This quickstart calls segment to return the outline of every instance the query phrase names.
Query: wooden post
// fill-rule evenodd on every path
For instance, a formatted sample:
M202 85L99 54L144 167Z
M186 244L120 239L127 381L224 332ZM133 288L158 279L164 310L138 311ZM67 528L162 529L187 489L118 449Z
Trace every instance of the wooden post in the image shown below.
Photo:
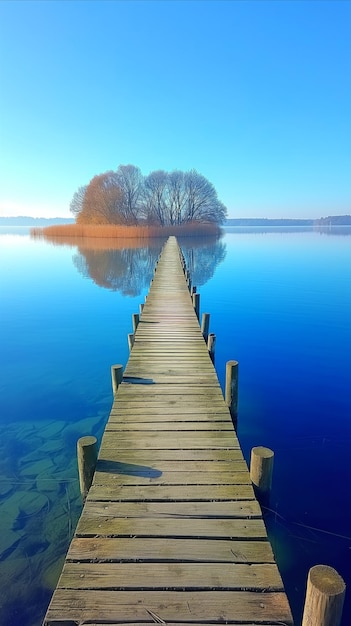
M139 323L139 314L132 314L132 319L133 329L134 333L135 333Z
M233 360L226 362L226 371L225 394L225 401L230 410L231 416L235 418L237 417L238 407L238 361Z
M267 502L271 489L274 457L274 453L271 449L261 446L252 448L251 452L250 473L250 477L254 487L256 495L259 501Z
M337 571L331 567L324 565L316 565L309 570L307 584L306 596L302 622L302 626L339 626L341 621L346 586L344 581Z
M83 500L85 500L91 485L95 469L97 458L97 438L93 436L83 436L77 442L77 454L78 466L80 489Z
M210 318L210 314L208 313L203 313L202 316L201 327L201 331L203 336L206 343L207 345L209 329Z
M129 335L128 333L128 342L129 350L131 351L134 344L134 340L135 338L134 333L130 333Z
M123 365L119 364L117 364L111 366L111 373L112 385L113 395L115 395L117 391L119 385L122 381L123 375Z
M191 296L192 296L197 292L197 288L196 286L192 286L191 289Z
M144 306L145 305L141 303L139 306L139 314L141 317L143 310Z
M215 352L216 336L214 333L210 333L208 336L207 346L209 354L210 357L213 364L214 364L215 360Z
M192 300L194 309L198 319L199 319L200 307L200 294L195 292L192 296Z

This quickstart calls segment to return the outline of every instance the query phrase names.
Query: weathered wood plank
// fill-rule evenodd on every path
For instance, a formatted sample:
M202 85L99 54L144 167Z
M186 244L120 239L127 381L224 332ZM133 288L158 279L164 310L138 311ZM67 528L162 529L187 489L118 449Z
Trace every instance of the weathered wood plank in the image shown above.
M242 459L227 461L220 461L213 460L209 461L193 460L183 460L180 465L179 460L160 460L157 462L153 457L150 462L137 456L134 457L136 462L132 463L132 459L128 462L124 462L120 459L119 452L113 450L108 459L105 455L97 461L96 469L98 472L123 473L125 474L146 473L156 470L158 472L200 472L204 473L211 472L221 472L228 473L243 472L247 473L247 467L246 462Z
M214 448L234 449L239 448L239 443L232 433L225 431L221 433L217 431L208 432L204 431L168 431L163 431L156 437L153 433L143 432L133 433L132 431L126 432L117 432L113 431L105 432L103 439L104 446L107 448L112 447L139 449L179 449Z
M275 565L269 564L246 564L228 563L224 569L223 564L205 563L110 563L108 569L105 563L66 563L58 584L58 588L75 589L118 589L122 590L135 589L165 590L170 589L193 590L205 589L216 590L225 590L282 591L283 587L281 578Z
M162 472L156 469L147 469L141 466L139 469L136 468L133 473L130 469L127 473L117 471L111 472L96 470L93 483L95 486L100 485L105 486L128 485L161 485L165 486L176 485L182 486L189 485L199 486L200 485L225 485L251 485L250 477L247 471L235 472L179 472L175 471L171 472Z
M85 505L85 509L84 514L91 519L96 518L119 517L123 518L132 517L154 517L158 518L165 517L170 517L176 519L181 517L190 519L194 517L212 517L217 519L224 518L261 518L261 510L259 505L255 499L250 501L194 502L144 502L113 502L105 503L92 501L88 501Z
M110 538L102 537L86 538L74 537L68 552L68 559L82 561L139 561L158 562L169 561L202 563L207 562L228 563L274 563L274 558L271 546L268 540L240 540L206 539L205 541L196 539L170 538L120 538Z
M217 420L216 422L204 421L163 421L161 425L160 422L141 422L123 421L118 419L114 420L110 419L106 427L105 431L121 431L125 432L134 431L142 432L153 431L159 432L166 431L214 431L223 432L225 431L234 432L234 428L231 421L226 421L226 422Z
M219 501L224 500L250 500L254 498L254 493L251 485L185 485L179 486L169 485L165 486L161 485L150 485L136 486L124 485L106 486L96 485L93 483L87 497L88 500L115 501L123 500L128 501L134 501L138 500L143 501L151 500L162 501L200 501L215 500Z
M86 513L79 520L76 532L77 536L89 535L93 537L97 534L108 536L176 537L211 538L233 538L240 539L244 538L263 539L267 537L264 522L260 519L233 519L193 518L190 525L188 518L179 518L175 519L166 517L158 518L128 518L128 519L104 517L97 522L95 518L90 519Z
M221 420L229 418L229 413L223 405L223 400L211 402L211 405L206 404L204 397L192 398L184 396L177 402L171 397L157 400L146 396L144 402L140 396L131 401L125 400L118 402L114 402L111 411L111 417L118 415L133 415L134 412L137 415L151 415L167 417L167 412L171 415L179 415L178 420L186 421L188 415L197 415L196 419L212 420L217 415L221 416Z
M232 449L183 449L179 450L169 449L147 450L108 448L104 446L102 441L99 458L103 461L109 460L134 464L153 466L154 461L157 465L161 461L165 461L173 463L178 463L191 462L206 461L215 463L219 461L226 463L231 463L235 461L244 459L240 448ZM167 465L162 464L158 469L167 469Z
M116 397L116 401L120 402L127 401L135 402L139 401L138 395L145 397L145 401L158 401L158 402L184 400L189 402L189 395L193 401L204 399L203 395L207 400L207 404L212 404L215 400L218 404L223 406L223 395L219 384L215 381L210 385L198 387L193 385L189 385L189 380L179 388L173 384L165 384L161 385L156 388L154 384L134 385L122 382L118 389Z
M107 620L128 621L133 620L166 623L170 621L185 621L189 623L200 621L226 621L237 622L241 620L249 624L249 620L264 624L270 621L284 623L288 626L294 626L285 594L281 592L250 592L238 591L234 593L229 591L188 592L152 591L142 592L114 591L78 590L57 589L54 594L53 602L49 607L46 620L48 625L52 624L59 619L69 619L78 621L95 620L100 624Z

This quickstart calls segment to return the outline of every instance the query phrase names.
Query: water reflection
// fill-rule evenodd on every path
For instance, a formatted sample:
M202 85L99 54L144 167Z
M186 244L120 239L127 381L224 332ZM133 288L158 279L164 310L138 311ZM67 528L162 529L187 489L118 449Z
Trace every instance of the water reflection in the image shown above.
M152 279L155 265L164 243L163 239L156 239L146 245L143 240L126 240L114 243L109 240L95 240L85 240L83 244L79 244L77 253L73 257L73 262L78 271L86 278L90 278L101 287L115 291L119 291L125 296L137 297L143 289L148 287ZM200 286L206 283L214 274L217 265L225 259L226 251L225 244L217 237L194 238L186 237L178 240L187 261L187 265L191 272L193 284Z
M286 233L284 234L293 233L316 232L325 235L334 235L351 236L351 226L320 226L316 225L314 226L237 226L231 226L225 227L225 231L229 233L242 234L263 234Z
M151 281L155 264L162 248L162 242L157 241L157 245L137 248L112 249L100 250L93 249L83 246L78 246L78 252L73 257L74 264L80 273L86 278L90 278L99 286L115 291L119 291L124 295L133 297L139 295L143 288L147 287Z
M198 287L203 285L213 277L216 267L226 258L226 245L220 238L207 238L178 238L178 242L182 249L192 278L192 283Z
M327 235L332 236L330 235L345 236L350 236L351 234L351 227L349 226L317 226L313 229L323 235Z

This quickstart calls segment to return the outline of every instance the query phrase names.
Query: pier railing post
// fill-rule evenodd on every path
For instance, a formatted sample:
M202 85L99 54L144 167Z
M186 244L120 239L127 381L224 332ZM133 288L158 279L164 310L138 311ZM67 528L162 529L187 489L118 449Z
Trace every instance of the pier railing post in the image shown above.
M129 333L128 336L128 343L130 352L134 344L134 340L135 338L134 333Z
M201 331L203 336L206 343L207 345L209 331L210 315L209 313L203 313L202 316L201 327Z
M271 449L261 446L252 448L251 452L250 473L251 482L252 481L257 498L262 503L266 503L269 499L272 483L272 478L274 457L274 453Z
M85 500L91 485L95 469L97 458L97 438L94 436L83 436L77 442L77 455L80 489L83 500Z
M122 381L123 377L123 365L119 364L117 364L111 366L111 375L112 383L113 395L115 395L117 391L119 385Z
M302 622L302 626L339 626L341 621L346 586L344 581L337 571L331 567L324 565L316 565L309 570L307 584L306 596Z
M200 294L195 292L196 293L193 293L192 298L193 306L197 317L199 320L200 308Z
M139 314L135 314L137 313L133 314L132 315L132 321L133 329L134 333L135 333L139 323Z
M209 354L210 357L213 364L214 364L215 360L215 350L216 340L216 336L214 333L210 333L208 336L207 346Z
M238 361L234 360L226 362L226 371L225 394L225 401L228 407L233 418L237 418L238 408Z

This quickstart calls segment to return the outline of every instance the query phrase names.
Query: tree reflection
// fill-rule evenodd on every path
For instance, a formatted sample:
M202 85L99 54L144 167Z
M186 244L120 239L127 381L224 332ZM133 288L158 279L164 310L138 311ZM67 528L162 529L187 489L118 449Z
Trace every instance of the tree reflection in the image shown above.
M186 260L187 266L190 272L193 285L200 286L205 284L214 274L216 267L225 259L226 253L226 244L218 237L208 237L204 238L178 238L178 242L182 249Z
M115 291L119 291L125 296L136 297L143 289L148 287L152 279L155 265L166 239L159 238L146 241L142 239L126 239L122 240L102 239L88 239L72 240L60 238L52 242L56 245L60 244L77 246L77 252L73 257L73 262L77 269L84 277L92 279L99 286ZM226 246L218 235L202 237L179 237L178 242L182 249L192 278L192 284L200 286L206 283L213 275L218 264L224 260L226 253Z
M157 241L156 245L148 246L137 248L129 248L98 250L79 246L78 252L73 258L73 262L80 273L85 277L89 277L99 286L115 291L120 291L123 295L132 297L136 296L141 292L143 288L148 286L152 278L154 268L162 247L162 241Z

